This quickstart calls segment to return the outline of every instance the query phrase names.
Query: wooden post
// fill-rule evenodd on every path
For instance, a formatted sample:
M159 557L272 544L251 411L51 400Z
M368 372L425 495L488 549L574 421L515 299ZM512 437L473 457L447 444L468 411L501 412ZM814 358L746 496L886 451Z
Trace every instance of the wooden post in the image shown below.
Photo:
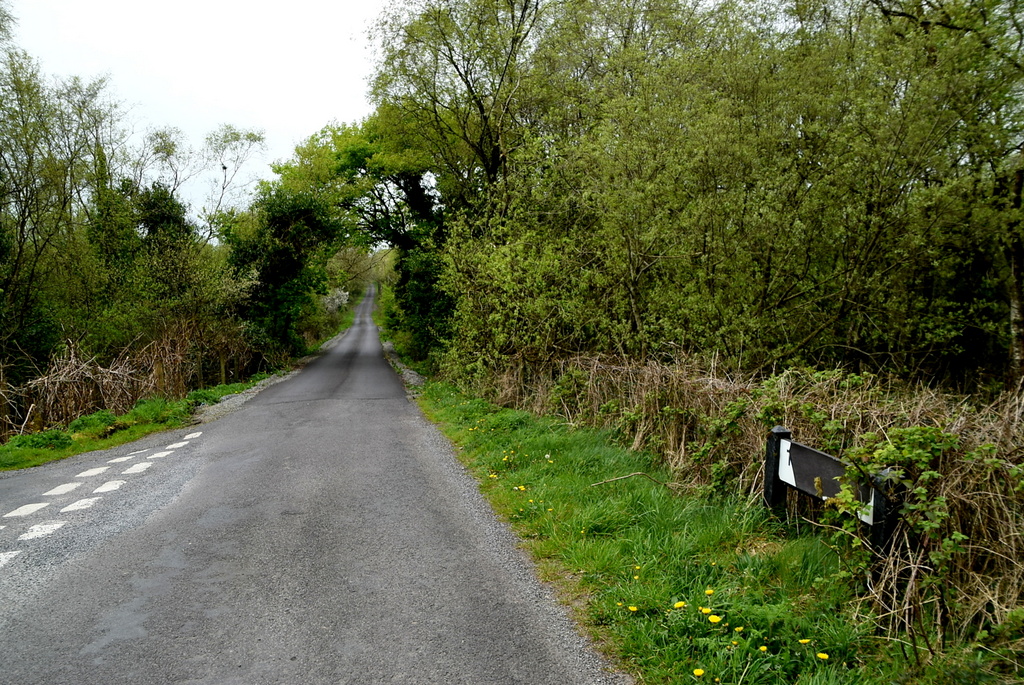
M771 429L766 445L764 484L764 501L767 506L774 509L778 509L784 506L786 498L786 485L779 477L780 448L782 440L792 440L792 432L781 426L776 426Z

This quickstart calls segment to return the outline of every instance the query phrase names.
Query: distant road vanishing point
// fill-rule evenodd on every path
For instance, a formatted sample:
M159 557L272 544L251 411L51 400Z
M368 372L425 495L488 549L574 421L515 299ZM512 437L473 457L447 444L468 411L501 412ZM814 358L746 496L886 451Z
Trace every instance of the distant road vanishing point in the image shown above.
M359 307L354 327L301 372L264 390L234 412L214 422L23 471L0 474L0 684L239 683L589 684L629 682L626 677L609 672L533 573L507 528L496 520L444 440L407 398L398 377L383 359L369 296Z

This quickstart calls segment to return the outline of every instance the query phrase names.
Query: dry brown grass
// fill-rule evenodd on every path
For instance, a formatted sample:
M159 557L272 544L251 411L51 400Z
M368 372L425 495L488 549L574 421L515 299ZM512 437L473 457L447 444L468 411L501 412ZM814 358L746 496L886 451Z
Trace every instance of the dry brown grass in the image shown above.
M29 419L41 426L66 425L80 416L105 408L120 413L128 411L138 398L153 390L149 376L130 355L122 354L108 367L100 366L94 358L83 357L77 345L69 340L62 355L53 360L46 374L29 382L24 392L30 404L29 414L36 414Z
M96 357L85 355L74 341L67 341L61 354L53 359L45 373L21 387L13 387L0 381L0 401L6 409L0 414L2 439L12 434L68 424L77 418L102 409L118 414L126 413L143 397L158 396L170 399L181 399L192 389L226 381L230 372L237 378L239 369L246 367L254 356L239 327L210 326L193 320L183 319L168 322L152 341L127 347L109 364L101 364Z

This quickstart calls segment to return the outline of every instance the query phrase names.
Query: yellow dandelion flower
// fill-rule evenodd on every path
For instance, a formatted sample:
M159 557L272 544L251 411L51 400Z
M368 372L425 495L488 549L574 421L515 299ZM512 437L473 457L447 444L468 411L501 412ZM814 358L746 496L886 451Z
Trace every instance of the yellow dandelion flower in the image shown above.
M675 609L680 609L686 607L686 603L683 601L678 601L673 605Z
M820 659L825 660L827 660L829 657L828 653L820 652L815 655Z
M635 580L639 579L639 575L634 575L633 578Z
M640 570L641 568L641 566L639 565L635 565L634 568L636 570Z
M738 633L743 631L744 629L744 627L743 626L739 626L733 629Z
M762 652L766 652L768 649L768 647L764 645L763 645L759 647L759 650Z
M808 639L801 639L797 641L801 644L807 644L812 640Z
M628 609L629 611L634 612L638 611L638 607L636 606L632 606L632 605L628 607Z
M709 618L708 619L711 623L715 624L721 621L722 619L720 616L716 615L711 615L707 617Z
M705 595L710 596L714 594L714 590L709 588L710 589L705 590Z
M623 603L618 601L617 606L623 606Z
M701 613L706 614L704 615L710 614L712 610L710 608L702 607L700 609Z
M734 640L734 641L731 642L732 645L735 646L739 644L738 642Z
M703 669L698 668L693 671L694 676L699 677L703 676L705 672Z

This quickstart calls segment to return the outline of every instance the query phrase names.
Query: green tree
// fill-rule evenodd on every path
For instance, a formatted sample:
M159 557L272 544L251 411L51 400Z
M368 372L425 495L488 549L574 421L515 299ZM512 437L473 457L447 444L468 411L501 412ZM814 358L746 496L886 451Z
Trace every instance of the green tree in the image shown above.
M0 357L16 367L9 380L25 376L34 366L43 364L60 338L60 314L70 306L87 305L90 258L82 252L80 210L90 193L97 151L111 143L111 126L117 111L104 97L104 81L84 82L74 78L51 87L46 83L33 60L19 50L5 51L0 71L0 258Z
M315 304L315 296L325 294L328 282L325 267L328 259L338 248L343 229L329 205L310 191L296 191L277 185L266 184L262 190L250 215L239 218L222 233L231 250L229 260L239 278L248 283L241 316L253 326L252 337L258 347L266 349L271 356L302 353L308 347L298 328L303 312Z
M383 24L382 61L375 79L380 144L420 150L444 212L442 230L418 241L423 282L402 287L436 301L438 282L457 309L448 347L452 368L478 368L547 364L560 354L613 353L639 357L703 353L751 370L792 363L843 364L953 380L1001 375L1008 357L1024 360L1021 311L1020 170L1020 34L1014 1L840 4L825 0L768 6L755 3L707 5L610 0L526 5L467 2L422 3Z
M459 0L455 3L424 0L392 13L379 25L378 34L382 50L381 67L373 79L373 93L380 110L385 108L392 123L401 127L401 132L431 156L431 166L443 195L453 208L472 206L481 199L480 191L500 181L509 153L518 146L522 121L519 101L535 31L542 17L540 0Z

